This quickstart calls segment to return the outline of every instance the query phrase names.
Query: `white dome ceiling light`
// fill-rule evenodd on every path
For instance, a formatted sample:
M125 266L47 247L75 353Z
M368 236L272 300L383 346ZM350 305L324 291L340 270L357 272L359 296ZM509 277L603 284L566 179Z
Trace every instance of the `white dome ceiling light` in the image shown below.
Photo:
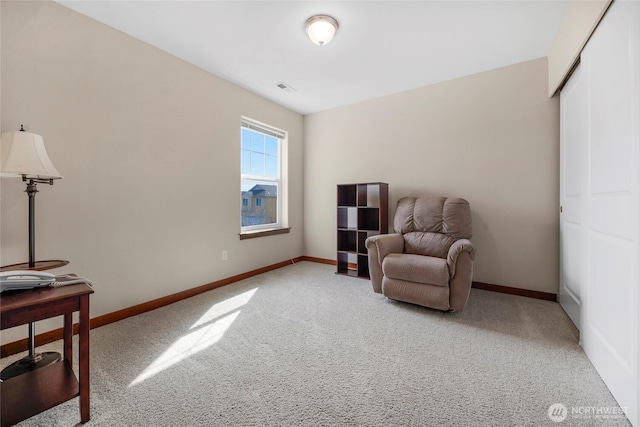
M305 24L305 30L311 41L318 45L323 46L329 43L333 38L339 26L337 21L332 17L325 15L315 15L308 19Z

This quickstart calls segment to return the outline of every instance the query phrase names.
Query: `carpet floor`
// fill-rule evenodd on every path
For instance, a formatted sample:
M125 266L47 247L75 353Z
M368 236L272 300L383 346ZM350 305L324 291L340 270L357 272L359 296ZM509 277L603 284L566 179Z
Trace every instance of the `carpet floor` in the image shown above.
M171 305L91 331L91 419L85 426L552 426L630 426L625 416L603 414L619 407L579 345L577 330L557 303L473 289L466 310L460 313L445 313L387 299L373 292L370 281L335 275L333 266L302 262L219 288ZM20 426L74 426L80 422L77 398L25 421ZM550 406L564 404L566 418L558 424L549 415ZM61 341L40 347L38 351L61 351ZM25 354L19 354L0 360L2 368ZM96 293L108 292L107 285L96 284Z

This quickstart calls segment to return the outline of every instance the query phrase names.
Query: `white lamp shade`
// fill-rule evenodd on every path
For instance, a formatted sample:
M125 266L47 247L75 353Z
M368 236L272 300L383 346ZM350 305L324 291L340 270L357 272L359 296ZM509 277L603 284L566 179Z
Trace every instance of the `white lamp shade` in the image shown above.
M310 39L316 44L322 46L328 44L333 38L338 28L338 23L334 18L322 15L314 16L308 19L306 23L306 32Z
M63 178L53 165L46 152L42 136L24 131L12 131L10 132L3 132L1 136L1 143L7 151L0 170L3 177L21 175L30 178L55 179Z

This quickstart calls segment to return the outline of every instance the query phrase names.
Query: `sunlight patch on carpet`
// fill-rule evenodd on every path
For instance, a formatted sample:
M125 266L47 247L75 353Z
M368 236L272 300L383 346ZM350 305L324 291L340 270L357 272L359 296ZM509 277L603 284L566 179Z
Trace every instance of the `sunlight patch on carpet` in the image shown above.
M253 289L222 301L214 305L199 319L194 324L190 329L193 329L209 322L226 314L234 311L247 304L259 288Z
M240 308L248 303L257 290L256 288L214 305L189 328L190 332L180 338L175 342L157 359L129 384L130 388L181 362L191 356L211 346L220 340L241 312Z

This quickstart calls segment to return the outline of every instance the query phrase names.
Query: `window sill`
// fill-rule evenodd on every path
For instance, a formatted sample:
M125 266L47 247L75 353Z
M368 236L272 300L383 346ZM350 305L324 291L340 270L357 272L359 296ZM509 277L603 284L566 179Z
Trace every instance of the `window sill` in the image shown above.
M278 228L268 229L250 232L239 233L240 240L250 239L255 238L268 236L281 234L285 234L290 232L290 228L288 227L286 228Z

